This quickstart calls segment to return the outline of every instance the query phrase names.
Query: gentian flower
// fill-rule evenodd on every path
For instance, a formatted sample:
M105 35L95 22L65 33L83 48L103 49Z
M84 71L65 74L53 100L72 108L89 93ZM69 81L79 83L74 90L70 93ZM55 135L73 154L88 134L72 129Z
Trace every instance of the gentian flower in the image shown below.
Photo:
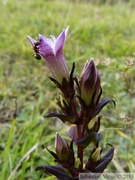
M50 36L50 38L47 38L39 34L38 37L39 40L37 41L32 38L29 36L27 36L31 43L36 54L35 56L38 60L39 59L42 57L46 60L47 65L51 73L53 78L61 84L64 77L68 82L69 78L69 74L68 69L65 58L63 54L63 50L66 40L66 39L68 32L69 26L64 30L62 31L60 35L56 38L54 36Z
M91 102L94 95L94 103L95 103L99 94L100 88L100 76L97 69L96 68L95 64L94 63L93 59L89 60L91 61L87 61L83 69L80 79L80 84L81 96L87 106L90 105Z
M74 74L75 63L73 63L72 69L69 75L68 69L65 58L63 54L63 50L68 32L69 27L63 30L57 38L50 36L50 38L47 38L39 34L38 37L38 42L29 36L28 38L32 45L35 52L35 57L38 59L44 58L52 76L50 78L60 90L62 94L61 94L59 99L57 99L57 103L63 113L57 113L53 112L46 115L45 117L57 117L62 120L63 123L67 122L73 124L69 131L69 135L71 139L70 145L57 132L55 138L55 145L54 143L55 153L47 148L48 152L54 157L54 161L60 164L57 166L37 166L36 171L41 169L56 176L59 180L77 180L79 177L79 173L102 173L113 158L114 151L114 147L108 143L111 147L107 153L102 157L101 156L102 150L99 145L100 140L102 139L102 135L98 132L100 128L100 125L102 116L98 116L103 107L107 105L110 102L116 103L113 100L106 98L100 101L100 98L102 94L102 89L100 85L100 76L98 71L94 63L93 59L87 61L82 71L81 75L79 80ZM84 162L84 150L91 144L95 146L85 164ZM77 147L76 153L74 153L73 144Z

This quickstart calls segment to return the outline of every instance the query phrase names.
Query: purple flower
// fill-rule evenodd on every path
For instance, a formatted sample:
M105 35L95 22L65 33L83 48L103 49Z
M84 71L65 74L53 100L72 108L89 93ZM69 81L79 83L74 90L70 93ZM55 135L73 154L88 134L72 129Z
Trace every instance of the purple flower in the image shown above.
M39 59L42 57L46 60L47 65L51 73L53 78L59 82L61 85L63 78L67 78L65 79L69 80L69 74L68 69L65 58L63 54L63 50L66 40L66 39L68 32L69 26L64 30L62 31L60 35L56 38L54 36L50 36L50 38L47 38L39 34L38 37L38 41L35 40L29 36L27 36L31 43L36 54L35 56L38 60Z
M91 61L87 61L83 69L80 80L80 84L81 96L87 106L90 105L91 102L93 97L94 97L94 103L95 103L97 98L99 94L100 88L100 76L98 72L94 63L93 59L89 60Z

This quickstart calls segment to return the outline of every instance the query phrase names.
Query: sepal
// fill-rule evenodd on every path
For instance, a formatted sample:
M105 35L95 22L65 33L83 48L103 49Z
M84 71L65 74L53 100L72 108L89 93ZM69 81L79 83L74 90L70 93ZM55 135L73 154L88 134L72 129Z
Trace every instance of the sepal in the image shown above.
M38 166L38 168L37 166L35 170L37 171L40 170L44 170L46 172L50 173L55 176L60 180L64 180L62 179L67 180L73 180L73 178L72 178L68 175L66 173L63 167L59 166Z
M68 122L73 123L74 121L73 117L70 117L63 114L60 114L52 112L52 113L47 114L45 117L49 118L52 117L58 117L63 123Z
M103 172L111 161L113 157L114 153L114 147L112 146L113 145L107 144L111 146L111 148L102 158L97 161L93 162L91 156L92 158L92 155L93 151L91 154L85 166L85 169L87 169L92 172L101 173Z
M103 107L107 105L109 102L113 102L115 108L115 105L116 107L115 101L108 98L106 98L102 100L95 108L92 118L99 114Z
M51 77L49 77L51 81L53 81L56 85L62 92L65 97L70 99L72 95L73 96L75 94L74 85L74 79L73 75L75 67L75 63L73 63L71 72L70 73L69 81L64 77L63 76L62 83L60 83L55 79Z
M75 143L80 146L84 148L85 149L90 143L94 143L96 146L98 144L102 137L101 134L95 132L91 132L83 138L76 141Z

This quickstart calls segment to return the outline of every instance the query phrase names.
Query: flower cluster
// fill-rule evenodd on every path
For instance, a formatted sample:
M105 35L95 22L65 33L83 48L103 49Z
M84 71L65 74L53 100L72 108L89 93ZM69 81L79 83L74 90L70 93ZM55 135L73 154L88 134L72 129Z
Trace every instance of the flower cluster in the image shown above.
M70 180L77 180L79 177L79 173L102 173L105 169L113 157L114 151L114 147L110 144L108 144L110 147L109 151L103 156L101 155L103 150L100 146L99 143L102 138L101 134L99 133L100 125L102 117L99 114L103 107L107 105L110 102L116 103L112 100L107 98L100 100L102 93L102 89L100 83L101 79L98 71L96 67L93 59L88 60L85 65L79 78L74 76L75 64L74 62L72 67L71 72L69 72L63 52L63 50L68 32L69 27L62 31L60 35L56 38L52 36L49 38L44 37L40 34L37 41L28 36L31 43L35 52L35 57L38 59L44 58L52 76L50 80L54 82L61 92L59 99L57 99L57 103L60 108L62 113L57 113L53 112L46 115L46 117L57 117L64 123L66 122L72 125L69 131L69 136L71 139L70 145L56 132L55 144L55 148L56 152L51 151L48 149L49 153L55 158L55 162L59 163L59 166L40 166L35 169L37 170L42 169L54 175L61 180L65 179ZM91 151L89 157L85 163L83 158L84 154L84 149L91 145ZM77 147L77 154L74 152L73 145Z

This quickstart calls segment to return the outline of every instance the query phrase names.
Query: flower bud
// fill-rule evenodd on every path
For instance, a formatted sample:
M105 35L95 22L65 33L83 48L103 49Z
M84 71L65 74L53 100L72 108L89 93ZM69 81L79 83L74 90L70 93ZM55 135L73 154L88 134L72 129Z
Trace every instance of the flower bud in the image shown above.
M55 146L54 144L56 152L58 157L59 157L60 160L68 161L69 157L71 153L70 147L69 146L65 140L61 138L61 136L57 133L56 132L55 142Z
M79 158L76 158L75 161L74 168L79 169L81 165L81 162Z
M93 120L92 118L88 124L88 128L89 130L93 128L97 120L97 117L94 117Z
M95 103L99 94L100 88L100 76L98 72L94 63L93 59L90 60L92 61L87 61L83 69L80 79L80 84L81 96L87 106L90 105L90 104L92 100L94 94L94 103Z
M91 157L91 160L94 162L98 161L100 159L101 149L100 147L97 147L93 153Z

